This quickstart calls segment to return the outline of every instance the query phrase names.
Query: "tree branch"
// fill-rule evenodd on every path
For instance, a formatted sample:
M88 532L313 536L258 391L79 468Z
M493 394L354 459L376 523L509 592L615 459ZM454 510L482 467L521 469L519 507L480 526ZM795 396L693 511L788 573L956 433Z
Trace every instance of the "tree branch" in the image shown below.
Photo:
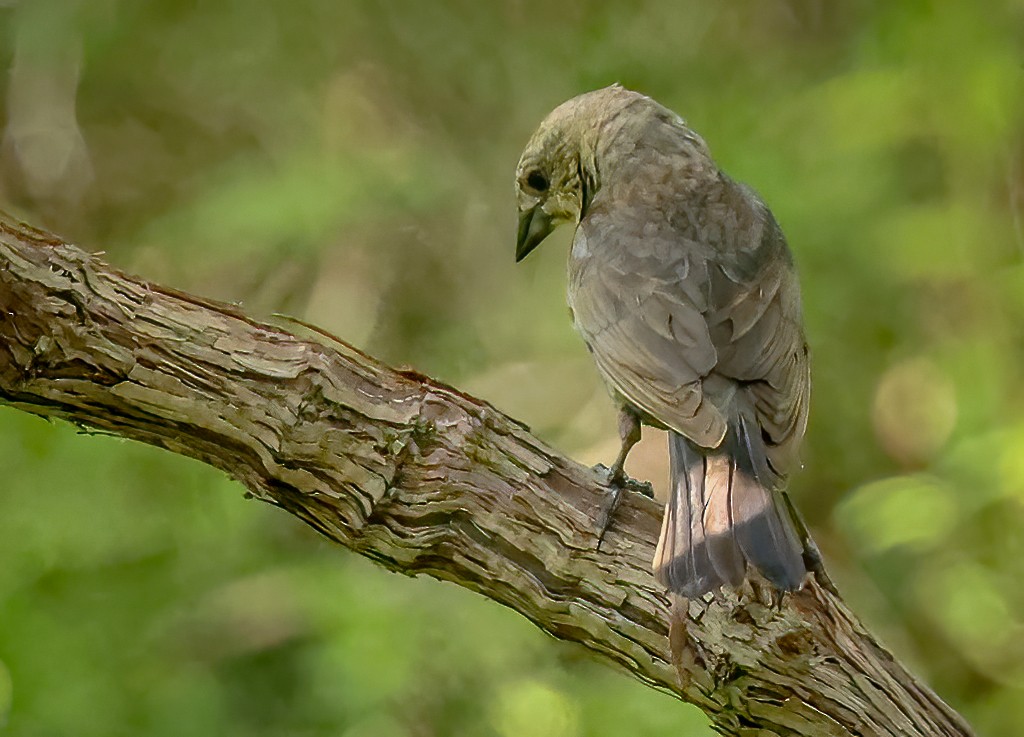
M832 591L814 581L779 602L755 583L687 605L685 630L676 632L671 655L668 634L670 601L648 572L662 511L654 501L628 493L599 552L594 521L607 496L592 472L544 445L523 426L483 402L419 374L392 369L344 344L330 345L262 324L236 309L127 276L58 238L0 216L0 401L33 414L63 419L185 454L221 469L262 499L291 512L331 539L394 570L452 581L511 607L559 638L579 642L652 686L673 692L707 712L720 732L731 735L970 735L966 723L876 642Z

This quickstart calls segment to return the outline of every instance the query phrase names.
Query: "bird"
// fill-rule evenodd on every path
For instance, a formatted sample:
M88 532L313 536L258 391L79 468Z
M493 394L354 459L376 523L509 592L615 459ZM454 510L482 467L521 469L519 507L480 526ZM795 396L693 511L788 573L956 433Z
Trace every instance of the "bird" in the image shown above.
M649 97L616 84L576 96L553 109L529 140L516 167L516 194L519 218L515 261L522 261L561 223L575 226L567 267L567 299L574 324L618 408L621 449L608 472L612 485L625 483L624 462L645 426L667 430L670 461L670 490L652 567L656 579L672 593L688 599L741 584L755 571L781 592L799 590L813 566L803 524L784 492L789 475L799 464L798 451L808 423L810 364L795 264L778 222L754 190L721 172L706 143L679 115Z

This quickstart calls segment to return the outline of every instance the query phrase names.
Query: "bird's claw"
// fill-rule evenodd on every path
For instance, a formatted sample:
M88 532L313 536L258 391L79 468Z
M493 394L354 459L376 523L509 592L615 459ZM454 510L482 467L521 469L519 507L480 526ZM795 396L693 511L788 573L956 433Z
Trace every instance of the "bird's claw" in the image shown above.
M618 485L610 485L611 497L609 501L604 505L598 522L597 549L599 552L605 535L610 528L615 513L621 500L622 486Z
M617 487L641 494L652 499L654 498L654 488L650 482L637 480L630 477L621 469L616 470L599 463L592 467L592 470L600 477L602 482L607 486L612 487Z
M610 528L616 511L621 501L623 489L642 494L650 498L654 498L653 486L648 482L641 482L627 476L621 468L609 468L600 463L592 468L601 478L610 491L610 499L603 509L598 521L598 536L597 549L599 550L605 535Z

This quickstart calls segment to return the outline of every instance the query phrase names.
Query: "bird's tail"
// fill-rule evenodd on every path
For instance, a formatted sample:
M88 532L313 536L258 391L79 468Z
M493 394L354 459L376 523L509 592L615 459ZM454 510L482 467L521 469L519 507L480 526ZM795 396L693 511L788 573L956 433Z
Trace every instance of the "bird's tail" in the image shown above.
M803 555L803 548L788 507L780 492L772 488L775 477L767 463L760 432L755 436L748 432L748 423L741 419L730 426L724 445L713 451L700 451L681 435L670 432L671 491L653 564L656 578L670 590L687 598L694 598L727 584L735 586L743 581L749 564L780 590L793 590L800 586L807 570Z

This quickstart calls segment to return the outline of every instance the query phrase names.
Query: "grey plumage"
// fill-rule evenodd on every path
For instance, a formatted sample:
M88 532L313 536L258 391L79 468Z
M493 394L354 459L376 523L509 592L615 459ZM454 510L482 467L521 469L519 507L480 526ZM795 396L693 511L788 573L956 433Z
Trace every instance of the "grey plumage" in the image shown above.
M794 461L806 426L810 381L798 286L792 260L779 226L755 192L720 173L703 141L677 115L645 96L615 86L576 97L551 112L525 149L517 173L521 220L518 257L523 258L559 222L578 222L568 264L568 298L575 324L618 404L642 422L669 430L672 485L654 565L656 576L670 589L688 597L742 581L750 564L781 590L798 588L806 571L800 541L780 492ZM616 474L631 444L625 437Z

